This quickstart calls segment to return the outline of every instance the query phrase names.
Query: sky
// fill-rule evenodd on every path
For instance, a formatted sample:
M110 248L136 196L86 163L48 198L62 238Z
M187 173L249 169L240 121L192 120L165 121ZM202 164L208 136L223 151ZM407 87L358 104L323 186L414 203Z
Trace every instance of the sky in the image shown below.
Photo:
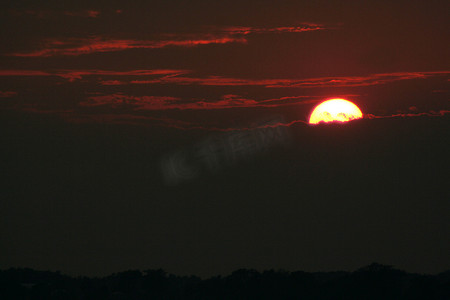
M103 275L124 270L160 268L181 275L225 275L238 268L303 270L308 271L352 270L375 261L396 266L412 272L435 273L450 269L448 169L450 68L448 33L450 4L445 1L192 1L64 1L7 1L0 9L0 87L2 195L0 205L0 268L21 267L56 270L75 275ZM308 120L313 108L324 100L342 97L358 105L365 118L342 124L308 125Z

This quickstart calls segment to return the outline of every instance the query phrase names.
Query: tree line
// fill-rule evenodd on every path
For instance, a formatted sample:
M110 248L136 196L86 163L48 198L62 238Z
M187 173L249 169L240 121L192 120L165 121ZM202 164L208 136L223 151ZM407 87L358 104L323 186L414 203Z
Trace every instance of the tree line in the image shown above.
M252 269L239 269L227 276L216 276L206 279L202 279L196 276L178 276L167 273L163 270L131 270L113 274L102 278L72 277L57 272L32 270L27 268L13 268L6 270L0 270L0 299L72 299L76 300L93 299L130 299L134 300L149 299L308 299L397 299L437 299L441 300L450 299L450 270L436 275L415 274L396 269L392 267L374 263L353 272L338 271L334 272L305 272L301 271L291 272L280 270L268 270L260 272Z

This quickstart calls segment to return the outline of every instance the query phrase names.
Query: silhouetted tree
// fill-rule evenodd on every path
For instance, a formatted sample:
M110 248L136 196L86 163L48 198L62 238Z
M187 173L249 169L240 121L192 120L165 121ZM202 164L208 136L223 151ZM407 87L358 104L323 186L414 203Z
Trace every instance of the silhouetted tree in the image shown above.
M218 276L203 280L194 276L182 276L168 275L163 269L142 271L132 270L118 273L102 278L93 278L83 277L73 278L63 275L58 272L36 271L29 269L12 269L0 271L0 300L31 300L38 299L73 300L88 300L119 299L123 300L164 299L170 300L211 299L314 299L318 300L333 299L397 299L401 300L412 299L443 300L450 299L450 270L437 275L424 275L407 273L389 266L373 263L354 272L319 272L315 273L278 271L270 270L262 272L249 269L238 269L226 277Z

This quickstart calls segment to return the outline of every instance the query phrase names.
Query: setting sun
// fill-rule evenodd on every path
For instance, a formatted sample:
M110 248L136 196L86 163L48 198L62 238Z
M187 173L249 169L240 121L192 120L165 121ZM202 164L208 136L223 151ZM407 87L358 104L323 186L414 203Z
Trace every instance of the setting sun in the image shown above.
M363 115L360 109L356 105L349 101L344 99L333 99L322 102L314 108L309 120L309 124L317 124L321 122L347 122L356 119L360 119Z

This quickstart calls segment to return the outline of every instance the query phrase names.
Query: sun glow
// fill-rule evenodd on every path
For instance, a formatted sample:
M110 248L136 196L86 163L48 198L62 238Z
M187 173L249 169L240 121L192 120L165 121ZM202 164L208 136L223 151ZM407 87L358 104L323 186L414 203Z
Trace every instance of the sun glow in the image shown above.
M363 115L360 109L356 105L349 101L344 99L331 99L321 103L315 107L311 115L309 120L309 124L317 124L321 122L347 122L355 119L359 119L363 117Z

